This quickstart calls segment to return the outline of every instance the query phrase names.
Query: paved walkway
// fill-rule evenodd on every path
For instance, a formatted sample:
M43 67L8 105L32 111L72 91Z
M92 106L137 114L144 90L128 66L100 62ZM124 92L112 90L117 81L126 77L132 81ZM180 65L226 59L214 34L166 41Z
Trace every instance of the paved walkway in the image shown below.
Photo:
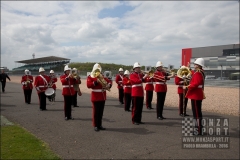
M178 116L178 112L177 108L167 106L164 110L164 116L168 119L160 121L156 119L156 115L155 110L147 110L145 104L143 109L142 120L145 124L136 126L131 123L131 113L123 111L123 106L118 104L118 100L114 98L107 98L103 119L103 126L107 128L105 131L95 132L92 126L92 109L90 101L90 94L85 94L78 99L79 108L73 108L72 114L75 120L64 121L63 98L59 89L57 92L56 102L51 106L49 102L47 106L48 111L39 111L38 100L37 95L35 90L33 90L31 105L24 103L24 96L20 85L13 83L7 83L6 92L1 94L1 114L10 121L19 124L44 141L49 144L51 149L65 159L151 159L239 159L239 117L223 115L207 112L202 113L205 117L228 118L230 126L230 149L182 149L182 118ZM189 109L188 114L192 115Z

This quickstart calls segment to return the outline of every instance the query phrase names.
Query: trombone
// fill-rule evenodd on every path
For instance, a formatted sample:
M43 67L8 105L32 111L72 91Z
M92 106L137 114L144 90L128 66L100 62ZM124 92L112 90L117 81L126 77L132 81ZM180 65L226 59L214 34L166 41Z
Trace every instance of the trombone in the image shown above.
M164 76L160 76L153 73L155 72L152 70L148 71L144 71L144 73L145 73L151 78L157 79L165 82L166 80Z

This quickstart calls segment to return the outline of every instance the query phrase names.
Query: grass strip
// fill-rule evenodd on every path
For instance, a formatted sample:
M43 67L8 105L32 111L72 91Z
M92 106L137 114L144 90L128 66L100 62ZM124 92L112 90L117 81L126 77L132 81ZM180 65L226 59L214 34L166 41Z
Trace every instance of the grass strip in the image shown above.
M32 134L23 128L17 125L14 125L10 126L1 126L1 159L60 159L60 157L50 150L48 144L42 141L37 138Z

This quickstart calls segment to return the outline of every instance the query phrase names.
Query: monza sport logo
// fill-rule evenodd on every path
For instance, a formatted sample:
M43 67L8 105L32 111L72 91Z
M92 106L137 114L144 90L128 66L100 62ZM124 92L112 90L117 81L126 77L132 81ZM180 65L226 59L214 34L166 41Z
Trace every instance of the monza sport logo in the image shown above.
M226 149L229 148L230 144L229 133L229 119L227 118L208 118L204 117L200 119L188 118L184 117L182 121L182 147L185 148L222 148Z

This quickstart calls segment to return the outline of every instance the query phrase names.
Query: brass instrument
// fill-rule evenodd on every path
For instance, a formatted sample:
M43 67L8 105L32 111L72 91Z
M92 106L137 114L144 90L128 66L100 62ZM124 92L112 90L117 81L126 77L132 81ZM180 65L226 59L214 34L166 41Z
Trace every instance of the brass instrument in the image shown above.
M53 82L54 77L55 79L55 74L51 74L53 75L50 75L50 80L48 84L48 87L51 88L52 88L52 87L54 83Z
M191 74L192 74L189 68L187 67L183 68L181 68L177 71L177 75L178 77L183 79L184 81L184 86L190 85L189 84L191 78Z
M32 73L29 71L27 72L26 73L27 77L26 84L27 87L30 87L31 80L30 82L29 75Z
M98 79L96 80L101 84L103 88L109 91L110 91L110 89L107 83L107 82L102 75L99 69L96 69L94 72L94 77Z
M152 78L160 80L165 82L166 81L164 76L160 76L153 73L155 72L152 70L146 72L150 78Z

